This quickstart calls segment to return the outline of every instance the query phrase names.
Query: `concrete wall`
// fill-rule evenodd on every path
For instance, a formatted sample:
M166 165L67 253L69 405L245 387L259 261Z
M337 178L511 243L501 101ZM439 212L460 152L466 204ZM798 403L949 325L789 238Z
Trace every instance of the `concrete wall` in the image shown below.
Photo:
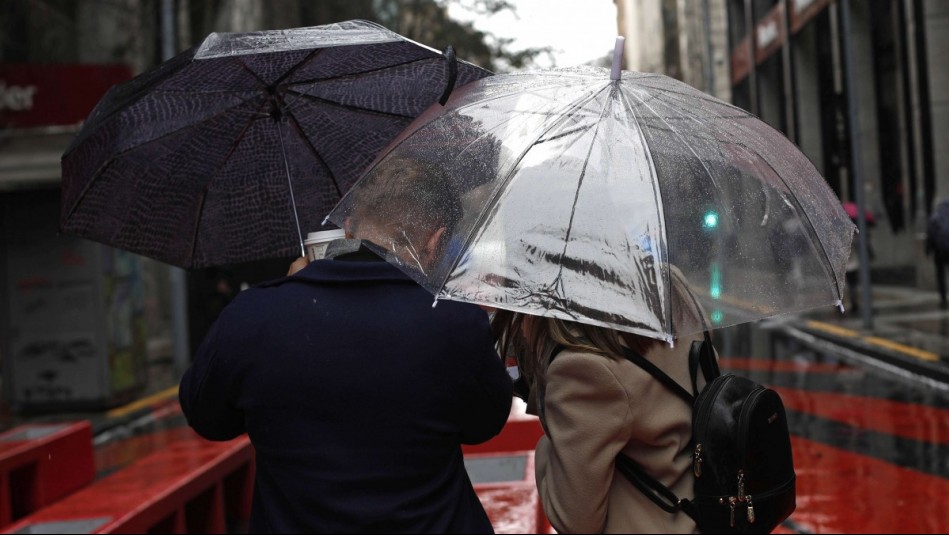
M795 82L794 91L797 97L797 125L799 137L798 145L820 172L824 174L824 141L822 136L819 82L818 76L816 26L812 24L807 26L794 38L792 56L794 62Z
M925 29L927 52L930 99L932 118L934 163L937 183L936 198L949 197L949 69L946 61L949 56L949 3L944 0L925 0L924 4L925 18Z
M635 71L663 73L664 29L662 23L661 6L659 0L616 0L619 26L619 33L625 37L625 55L626 69Z
M713 76L711 94L727 102L731 102L731 85L730 56L728 46L728 29L726 0L708 0L710 21L710 30Z
M662 12L663 0L616 0L618 33L626 37L625 48L625 68L629 70L667 74L668 58L664 58L666 37L673 31L678 42L680 56L677 62L680 76L684 82L726 101L731 101L730 64L727 29L727 12L725 0L678 0L674 3L677 14L678 28L666 28ZM704 25L704 8L708 5L711 49L711 59ZM711 81L707 80L706 62L712 61ZM667 7L674 4L666 2Z
M924 19L922 23L926 39L928 85L930 96L933 160L936 185L935 196L937 200L949 196L949 87L949 73L946 68L946 58L949 53L949 2L942 0L924 0ZM935 290L936 286L933 261L925 255L925 223L920 216L915 235L915 249L917 286L924 289ZM917 118L922 110L917 98L913 98L913 116ZM916 197L922 202L922 184Z

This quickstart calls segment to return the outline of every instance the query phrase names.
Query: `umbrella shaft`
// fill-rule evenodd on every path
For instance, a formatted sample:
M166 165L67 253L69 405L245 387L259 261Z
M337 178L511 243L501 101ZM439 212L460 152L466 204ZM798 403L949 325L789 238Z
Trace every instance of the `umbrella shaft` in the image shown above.
M282 155L288 182L291 204L293 211L294 218L299 240L301 253L301 257L306 256L305 252L304 241L302 236L292 184L292 179L287 156L284 140L283 133L279 123L275 121L281 148Z

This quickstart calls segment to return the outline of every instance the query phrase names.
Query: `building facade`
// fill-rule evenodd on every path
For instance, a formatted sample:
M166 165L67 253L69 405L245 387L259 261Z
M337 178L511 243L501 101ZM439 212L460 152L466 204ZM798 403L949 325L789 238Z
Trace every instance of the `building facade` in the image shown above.
M928 289L935 287L931 262L926 260L923 242L927 217L936 200L949 195L949 99L946 62L949 45L949 3L936 0L876 0L870 1L806 0L618 0L620 32L628 37L629 68L666 73L749 111L787 135L810 158L842 202L862 200L876 221L867 233L872 283L911 285ZM701 29L696 21L702 18L706 21ZM663 28L659 39L656 28Z

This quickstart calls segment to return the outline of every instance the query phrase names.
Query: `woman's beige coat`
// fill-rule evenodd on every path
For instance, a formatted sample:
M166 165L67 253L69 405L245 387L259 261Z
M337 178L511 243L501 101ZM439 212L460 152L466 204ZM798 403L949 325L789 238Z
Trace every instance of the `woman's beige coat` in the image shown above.
M693 478L689 442L691 435L691 407L642 369L626 359L612 359L602 355L566 349L556 356L545 374L544 407L547 436L542 437L536 448L536 481L545 512L555 529L561 533L694 533L695 523L684 513L668 514L646 497L615 469L615 457L620 451L631 457L681 498L693 498ZM690 392L692 388L688 367L688 354L692 341L704 339L699 335L678 339L672 349L665 343L657 344L644 356Z

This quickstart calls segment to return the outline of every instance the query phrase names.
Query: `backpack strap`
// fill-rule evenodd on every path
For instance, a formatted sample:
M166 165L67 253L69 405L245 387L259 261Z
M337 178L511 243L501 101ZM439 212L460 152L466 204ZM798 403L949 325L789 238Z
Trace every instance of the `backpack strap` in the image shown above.
M691 410L698 395L697 372L700 367L707 384L720 374L709 332L705 330L703 341L694 341L690 347L689 358L689 369L693 392L691 394L660 369L642 356L625 347L623 356L649 373L686 402ZM623 453L616 455L616 467L636 488L663 510L669 513L683 512L698 524L698 513L693 503L688 499L680 499L667 487L646 472L644 468Z
M709 332L705 330L704 335L704 341L693 341L689 353L689 364L690 376L692 380L693 396L697 397L699 392L697 384L697 372L700 366L707 384L717 377L721 375L717 360L715 357L714 349Z
M632 459L622 453L616 456L616 467L636 488L663 510L673 514L681 511L688 515L692 520L698 523L698 515L694 505L689 499L680 499L663 484L651 476L637 463Z
M629 360L647 372L662 383L674 393L684 400L691 408L695 399L689 392L651 362L642 356L628 348L624 347L624 356ZM695 384L694 372L693 374L693 384Z

